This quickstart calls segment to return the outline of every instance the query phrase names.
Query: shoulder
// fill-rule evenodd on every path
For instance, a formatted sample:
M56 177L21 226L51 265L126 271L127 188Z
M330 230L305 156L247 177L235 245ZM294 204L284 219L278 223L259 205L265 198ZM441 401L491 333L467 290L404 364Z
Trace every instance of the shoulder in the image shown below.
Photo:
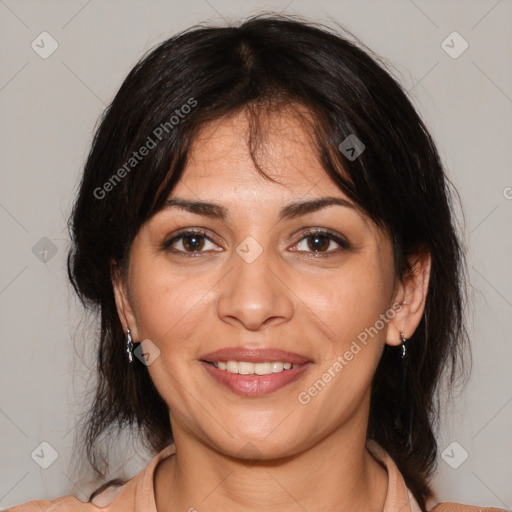
M85 503L72 496L65 496L51 501L41 500L32 501L7 509L6 512L86 512L97 512L98 508L90 503Z
M115 510L114 503L123 507L126 512L131 508L127 505L133 500L133 483L137 483L137 477L135 477L123 486L115 486L107 488L93 499L92 502L83 502L71 495L63 496L51 501L41 500L31 501L8 509L4 512L94 512ZM124 497L125 499L118 499Z
M118 485L110 486L97 495L91 502L84 502L73 496L69 495L61 497L51 501L41 500L31 501L8 509L4 512L97 512L101 511L106 512L130 512L133 508L138 485L140 482L140 475L137 475L123 485Z
M455 503L449 502L445 502L437 505L430 510L430 512L506 512L506 510L497 508L489 507L483 507L473 506Z
M159 462L165 458L175 453L175 446L170 444L152 458L146 467L135 476L122 485L113 485L106 488L93 498L92 502L83 502L72 496L64 496L51 501L40 500L28 502L6 510L5 512L111 512L128 512L133 511L156 512L154 497L153 481L154 471Z

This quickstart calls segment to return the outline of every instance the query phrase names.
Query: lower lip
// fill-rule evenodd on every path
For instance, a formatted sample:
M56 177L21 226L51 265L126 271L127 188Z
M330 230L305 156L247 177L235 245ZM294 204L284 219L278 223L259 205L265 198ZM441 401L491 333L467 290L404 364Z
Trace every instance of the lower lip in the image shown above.
M202 365L215 380L229 389L236 394L248 397L256 397L269 394L299 379L312 363L307 363L303 364L298 367L276 373L272 373L267 375L242 375L228 372L227 370L220 370L211 364L201 361Z

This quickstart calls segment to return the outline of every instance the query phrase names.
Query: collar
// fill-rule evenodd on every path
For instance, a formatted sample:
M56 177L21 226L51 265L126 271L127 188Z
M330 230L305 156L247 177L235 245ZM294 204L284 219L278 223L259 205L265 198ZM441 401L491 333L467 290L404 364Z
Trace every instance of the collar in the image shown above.
M175 445L171 444L165 448L151 459L146 468L122 486L110 491L108 496L103 493L95 498L94 504L101 507L107 512L125 512L129 510L136 512L157 512L154 493L154 473L159 462L176 453ZM372 455L386 470L388 474L388 487L383 512L421 512L419 505L407 488L404 480L397 466L389 454L374 440L368 439L366 444L367 448Z

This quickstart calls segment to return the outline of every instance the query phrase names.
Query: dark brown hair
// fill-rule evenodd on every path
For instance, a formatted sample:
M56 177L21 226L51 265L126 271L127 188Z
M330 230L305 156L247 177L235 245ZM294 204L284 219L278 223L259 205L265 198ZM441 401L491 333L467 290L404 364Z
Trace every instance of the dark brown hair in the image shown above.
M437 448L434 432L439 416L439 383L446 368L449 382L454 384L466 334L463 321L464 261L454 222L449 184L430 134L399 84L369 51L332 29L291 16L259 15L233 27L193 27L163 42L144 57L128 75L110 106L104 112L88 157L70 223L72 246L68 258L69 278L84 305L100 313L101 323L97 359L98 381L95 400L83 424L83 444L95 473L103 477L106 459L97 451L96 442L102 434L116 432L132 426L156 453L173 441L167 406L155 388L144 364L128 364L125 355L125 338L115 305L111 277L111 262L120 273L127 268L131 244L141 225L161 209L183 172L191 144L205 123L247 109L256 128L259 112L268 107L301 105L311 113L310 126L325 173L379 226L391 233L397 278L411 271L410 257L429 250L433 262L424 315L407 348L407 357L402 361L399 350L386 345L373 381L368 434L390 452L423 511L430 492L429 479L435 467ZM365 151L356 159L347 158L338 146L352 134L365 144ZM132 160L142 146L151 147L146 156ZM251 131L251 148L258 141L256 129Z

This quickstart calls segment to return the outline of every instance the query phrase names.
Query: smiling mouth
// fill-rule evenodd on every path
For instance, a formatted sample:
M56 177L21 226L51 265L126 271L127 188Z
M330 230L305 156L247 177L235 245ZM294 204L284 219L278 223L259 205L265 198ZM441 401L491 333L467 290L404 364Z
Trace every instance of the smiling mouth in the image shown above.
M280 373L288 370L298 368L302 366L301 364L296 364L289 362L277 361L252 363L254 362L228 360L230 361L216 361L218 362L204 361L218 369L229 373L243 375L268 375L276 373Z
M202 355L199 360L203 367L214 381L236 394L246 397L260 397L270 394L295 382L303 376L313 364L312 360L305 356L285 350L267 347L261 347L257 348L245 346L224 348Z
M230 360L226 361L208 361L204 359L200 361L207 373L218 383L237 395L254 398L265 396L289 385L301 378L313 363L309 361L302 363L292 363L288 361L264 361L254 362Z

